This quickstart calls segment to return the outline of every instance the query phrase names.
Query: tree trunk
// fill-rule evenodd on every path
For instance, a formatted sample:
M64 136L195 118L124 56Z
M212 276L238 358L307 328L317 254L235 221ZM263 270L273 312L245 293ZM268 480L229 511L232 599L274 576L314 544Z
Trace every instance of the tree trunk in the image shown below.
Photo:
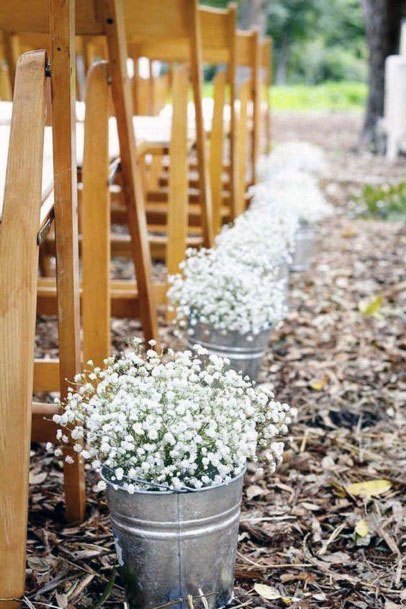
M366 26L366 36L369 49L369 72L368 81L369 91L365 118L360 140L361 145L376 145L376 127L379 118L383 116L384 106L384 85L385 61L387 56L398 53L401 18L405 11L405 5L404 0L361 0Z
M287 78L287 70L289 58L290 45L288 40L286 36L283 36L279 49L275 49L276 68L275 71L275 83L278 85L285 85Z
M240 11L239 24L241 28L246 30L255 27L259 28L260 34L265 36L267 17L267 11L269 4L269 0L241 0L240 5Z

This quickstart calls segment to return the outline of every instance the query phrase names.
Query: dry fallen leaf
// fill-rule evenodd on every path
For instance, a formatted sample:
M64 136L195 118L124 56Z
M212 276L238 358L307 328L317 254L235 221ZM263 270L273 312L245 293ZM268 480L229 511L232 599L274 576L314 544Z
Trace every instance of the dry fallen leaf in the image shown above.
M359 309L362 314L366 317L378 317L383 303L383 299L382 295L377 295L368 301L363 303L359 303Z
M361 519L357 524L355 528L355 531L358 536L362 538L367 536L369 532L369 530L367 522L363 519Z
M268 600L276 600L282 598L281 594L280 593L276 588L263 584L255 584L254 586L254 590L262 597Z
M246 490L246 495L249 500L253 499L255 497L266 494L267 493L267 489L265 489L257 485L250 485Z
M352 238L354 238L359 233L351 226L347 226L342 230L341 235L342 237L347 239Z
M32 484L41 484L47 479L48 475L49 474L45 471L41 471L43 472L30 472L29 477L29 483Z
M390 481L382 479L376 480L371 480L363 482L353 483L345 487L346 492L354 496L358 496L365 497L369 498L373 496L377 496L386 493L391 487Z
M314 379L310 381L309 385L313 390L318 391L322 391L329 381L329 377L327 375L323 375L322 377Z

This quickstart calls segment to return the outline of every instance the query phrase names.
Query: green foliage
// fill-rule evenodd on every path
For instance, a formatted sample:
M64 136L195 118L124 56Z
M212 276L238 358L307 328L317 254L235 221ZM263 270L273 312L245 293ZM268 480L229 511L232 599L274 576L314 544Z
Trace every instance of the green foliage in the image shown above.
M229 0L200 0L200 4L209 6L217 8L225 8L229 4Z
M358 208L358 213L363 217L367 217L378 218L388 220L406 220L406 182L402 182L397 184L391 185L376 186L372 185L365 185L361 194L357 200Z
M359 0L272 0L269 4L268 32L274 39L275 72L278 84L283 82L316 84L327 80L366 80L366 49L363 20Z
M267 15L267 34L271 35L274 41L274 71L277 84L319 84L326 81L353 81L366 82L367 64L367 53L363 19L360 0L268 0L265 4ZM201 4L222 8L229 4L228 0L200 0ZM252 0L243 0L238 3L240 7Z
M272 87L272 109L279 110L303 111L310 110L359 110L363 108L367 93L367 88L365 84L354 82L326 82L326 83L314 86L304 85L276 86Z

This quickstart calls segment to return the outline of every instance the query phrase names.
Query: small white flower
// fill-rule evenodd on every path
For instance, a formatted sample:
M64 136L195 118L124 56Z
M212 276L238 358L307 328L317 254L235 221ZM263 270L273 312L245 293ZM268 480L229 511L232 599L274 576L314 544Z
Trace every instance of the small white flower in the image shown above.
M132 349L107 360L93 385L87 381L91 372L83 373L79 390L69 392L61 417L69 427L72 438L80 440L73 448L99 472L106 466L106 475L110 475L114 485L131 493L149 486L167 489L200 488L228 482L243 469L248 459L255 460L258 447L265 449L268 467L273 471L281 459L283 448L281 436L286 433L290 421L289 406L275 402L269 388L257 388L228 367L224 360L218 356L208 357L204 365L199 357L190 351L148 355L144 360L138 341ZM103 479L98 486L98 490L105 489L106 483ZM58 447L54 454L61 457L62 452Z

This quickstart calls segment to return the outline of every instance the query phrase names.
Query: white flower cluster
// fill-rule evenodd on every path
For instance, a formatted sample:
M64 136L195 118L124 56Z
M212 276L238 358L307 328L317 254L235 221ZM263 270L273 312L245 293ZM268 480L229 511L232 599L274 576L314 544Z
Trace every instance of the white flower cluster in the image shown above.
M186 260L181 264L182 274L170 277L171 286L167 294L172 307L176 309L177 320L180 327L188 330L189 334L193 334L193 329L198 323L207 324L224 333L236 331L243 335L254 336L268 329L283 318L286 312L286 280L281 276L280 268L271 258L259 238L258 247L254 246L251 240L235 240L231 229L224 243L213 249L188 250Z
M172 285L167 294L172 308L176 310L178 324L192 334L197 323L206 324L224 333L236 331L242 334L257 335L283 319L287 309L287 268L294 250L299 224L314 222L331 212L314 177L303 170L316 174L322 170L324 162L322 151L309 143L280 145L266 160L262 172L267 181L261 182L251 189L252 200L250 209L238 217L232 226L225 226L216 240L215 250L188 251L186 260L181 266L182 273L169 279Z
M106 361L106 367L76 377L80 389L69 392L62 414L54 416L54 421L61 426L56 437L61 443L69 441L62 428L68 426L72 438L76 440L75 451L91 462L95 469L102 472L104 478L132 493L139 488L155 490L209 487L229 481L244 470L247 459L255 459L259 447L273 471L282 458L283 444L280 437L287 433L290 420L288 405L274 401L272 393L266 386L254 387L251 382L230 368L225 360L217 356L208 356L204 349L196 348L205 358L205 362L189 351L175 353L171 350L163 356L150 348L144 355L139 343L134 343L134 348ZM55 450L56 455L62 454L60 449Z
M291 214L301 222L314 223L332 214L332 209L325 199L320 189L316 178L302 171L286 169L277 174L266 182L260 183L252 188L252 207L257 208L268 207L268 212L271 218L283 212Z
M298 227L298 217L288 209L276 208L272 215L263 209L263 204L258 203L250 207L248 211L238 217L232 225L225 225L215 241L218 247L233 249L237 257L242 245L249 247L253 265L256 259L261 259L258 253L263 252L262 264L266 263L271 266L277 266L284 262L289 262L294 248L296 231Z
M326 165L325 156L323 150L316 145L306 142L290 142L277 145L269 155L261 158L258 164L257 170L257 174L259 182L269 180L279 173L287 170L292 171L300 171L320 177L326 171Z

